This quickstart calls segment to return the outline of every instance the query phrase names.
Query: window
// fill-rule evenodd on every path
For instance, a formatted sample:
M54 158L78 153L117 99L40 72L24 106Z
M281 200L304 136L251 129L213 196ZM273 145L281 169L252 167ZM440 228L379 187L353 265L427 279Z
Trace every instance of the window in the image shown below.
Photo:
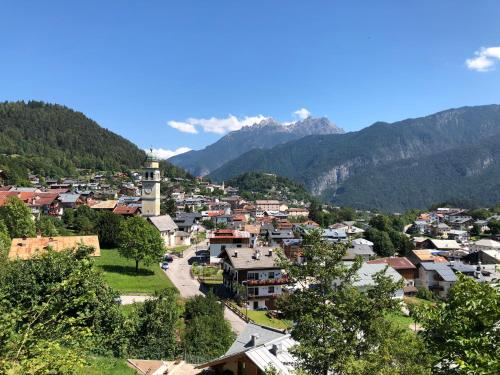
M251 296L258 296L259 294L259 288L251 287L249 287L248 290L248 295Z
M258 280L259 278L259 274L255 272L249 272L247 276L247 279L252 280Z
M270 279L274 279L275 277L275 272L269 272L268 274L268 278Z
M274 294L275 292L275 290L274 286L269 286L268 289L268 294Z

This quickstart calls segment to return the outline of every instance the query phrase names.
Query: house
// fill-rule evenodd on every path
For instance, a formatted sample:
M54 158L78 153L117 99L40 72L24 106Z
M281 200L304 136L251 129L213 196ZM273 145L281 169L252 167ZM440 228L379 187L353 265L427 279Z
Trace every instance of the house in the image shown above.
M91 208L97 210L109 211L113 211L117 205L118 201L116 200L103 200L105 201L100 201L92 205Z
M452 216L448 218L448 222L453 229L462 230L468 230L470 226L472 226L474 222L473 218L470 216L462 215L458 215L456 216Z
M241 248L250 246L250 235L248 232L236 230L228 229L220 229L211 233L209 237L209 249L211 257L218 257L222 251L232 248Z
M269 231L267 234L267 240L270 247L279 247L282 245L283 241L287 239L291 239L295 238L294 234L292 230L284 230L274 229L276 230Z
M249 233L250 235L250 247L255 247L260 233L261 227L261 225L257 224L245 224L244 227L244 231Z
M427 288L443 298L447 297L449 290L458 279L452 269L449 267L448 263L421 262L419 269L419 276L415 286L421 286Z
M196 212L190 213L183 212L177 214L173 219L176 224L180 230L185 232L190 233L198 227L198 225L202 218L201 214Z
M375 264L363 263L359 269L356 274L357 280L353 281L353 286L364 292L376 285L375 279L374 278L376 274L385 271L385 275L390 277L394 282L399 282L403 279L401 275L395 270L390 266L386 264ZM399 289L394 293L393 298L401 299L404 295L403 289ZM352 264L352 262L343 262L348 266Z
M491 250L495 251L500 254L500 242L489 239L482 239L472 243L471 247L471 251L475 252L480 251Z
M447 261L444 257L434 254L436 253L429 249L419 249L417 250L412 250L408 256L408 258L414 265L418 267L422 263L447 263Z
M302 243L302 239L293 238L295 239L287 239L283 240L282 245L283 251L286 257L290 260L299 264L303 263L304 260L303 255L302 246L301 248Z
M288 208L287 213L288 213L288 217L292 218L307 217L309 216L309 210L305 208L301 207L297 208Z
M90 235L88 236L64 236L44 237L22 238L16 238L12 239L10 250L8 256L9 260L22 259L29 259L36 255L45 253L49 247L54 251L59 252L68 249L74 249L81 245L92 247L93 249L91 256L100 256L100 247L97 235Z
M174 233L175 242L175 246L190 246L191 244L191 238L190 234L184 231L180 231L180 230Z
M169 215L163 215L159 216L152 216L147 218L151 223L160 233L164 241L166 247L172 247L176 246L175 234L178 230L178 227Z
M464 244L468 243L469 238L469 234L468 231L456 230L452 229L447 232L447 238L451 240L454 240L460 243Z
M362 238L357 238L359 239L354 239L351 243L350 247L347 249L346 253L342 258L344 261L353 260L358 256L362 258L366 263L370 258L375 256L373 249L373 244L372 242Z
M256 209L259 211L278 211L279 213L280 207L280 202L277 200L257 200L256 203Z
M333 229L327 228L329 229L324 229L322 232L322 238L328 242L333 243L346 242L347 240L347 234L345 230L337 229Z
M457 241L453 240L441 240L428 238L419 245L420 248L425 249L434 249L444 251L456 250L460 250L461 246Z
M59 194L58 199L60 202L63 208L67 208L74 209L78 207L80 205L84 203L82 198L81 198L80 194L70 193L62 193L64 194Z
M290 335L269 327L264 327L249 322L243 332L239 334L235 341L225 354L221 357L206 363L197 366L197 369L205 369L209 368L217 375L237 374L240 375L262 375L271 367L276 368L277 373L283 375L292 375L297 373L294 367L296 360L290 352L290 349L298 344Z
M227 248L221 252L223 272L223 283L229 292L236 294L242 294L241 288L245 288L246 302L248 309L255 309L267 307L274 310L276 298L282 294L282 286L287 284L288 280L282 273L282 271L278 264L279 259L273 248L253 248L243 247L241 248Z
M390 266L395 270L402 276L405 282L405 286L403 289L405 295L414 295L417 291L415 285L415 281L418 277L418 272L416 267L408 258L404 257L387 257L373 260L366 262L369 264L386 264Z
M126 217L128 217L137 216L141 214L141 207L139 206L134 206L128 205L130 206L124 205L118 205L113 209L113 213L119 215Z

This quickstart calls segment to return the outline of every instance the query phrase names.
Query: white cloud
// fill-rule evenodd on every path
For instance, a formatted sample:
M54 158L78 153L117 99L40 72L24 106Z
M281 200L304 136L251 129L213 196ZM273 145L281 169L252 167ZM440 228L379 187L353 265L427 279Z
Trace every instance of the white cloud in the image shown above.
M298 119L302 120L307 118L310 117L311 113L310 111L305 108L302 108L298 110L294 112L293 111L293 115L297 117Z
M152 151L153 155L154 155L160 159L167 159L176 155L178 155L186 152L191 151L191 149L187 147L180 147L175 150L171 150L160 148L153 148ZM149 148L148 150L144 150L147 152L150 152Z
M492 47L484 48L484 47L474 53L475 57L466 60L466 64L469 69L481 72L485 72L491 70L496 62L496 60L500 60L500 47Z
M184 122L172 121L168 121L168 125L173 128L185 133L197 134L198 132L197 130L192 124Z
M252 116L247 116L240 118L230 114L227 118L218 118L214 117L206 119L202 118L188 118L185 122L169 121L168 125L183 132L191 133L195 134L198 133L198 128L202 128L204 132L209 133L223 134L227 132L241 129L244 126L250 126L260 122L268 118L268 117L262 115Z

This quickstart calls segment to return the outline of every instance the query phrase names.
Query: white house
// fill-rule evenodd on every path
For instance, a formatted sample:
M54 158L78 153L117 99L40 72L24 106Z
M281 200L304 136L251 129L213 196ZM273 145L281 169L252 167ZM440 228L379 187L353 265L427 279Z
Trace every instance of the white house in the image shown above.
M178 227L173 220L169 215L163 215L159 216L152 216L147 218L152 224L160 233L164 241L166 247L173 247L177 245L176 238L176 232L179 232ZM183 242L185 240L180 238L183 236L178 236L179 242Z

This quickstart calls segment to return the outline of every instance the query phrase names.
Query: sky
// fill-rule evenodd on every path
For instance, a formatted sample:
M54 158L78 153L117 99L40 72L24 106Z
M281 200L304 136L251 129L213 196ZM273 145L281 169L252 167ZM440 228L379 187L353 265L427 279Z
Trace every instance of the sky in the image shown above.
M228 132L270 117L288 123L309 116L325 116L347 131L358 130L377 121L393 121L426 115L445 109L467 105L500 104L500 0L430 0L408 1L395 0L335 1L331 0L173 1L40 1L4 0L0 9L0 101L35 100L61 104L82 112L103 126L129 139L142 148L153 147L162 158L191 149L201 149Z

